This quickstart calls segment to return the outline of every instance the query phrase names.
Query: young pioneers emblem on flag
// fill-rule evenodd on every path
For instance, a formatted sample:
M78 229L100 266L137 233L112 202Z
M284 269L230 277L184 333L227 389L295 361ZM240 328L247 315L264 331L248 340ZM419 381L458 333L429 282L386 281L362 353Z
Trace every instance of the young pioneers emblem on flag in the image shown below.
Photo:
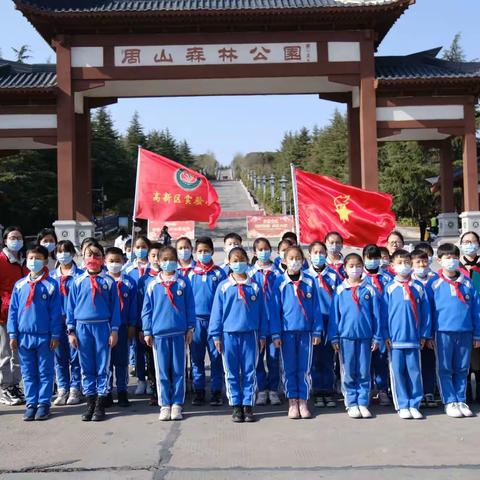
M184 190L189 191L195 190L196 188L200 186L201 182L201 178L194 175L183 168L179 168L175 173L175 179L178 186Z

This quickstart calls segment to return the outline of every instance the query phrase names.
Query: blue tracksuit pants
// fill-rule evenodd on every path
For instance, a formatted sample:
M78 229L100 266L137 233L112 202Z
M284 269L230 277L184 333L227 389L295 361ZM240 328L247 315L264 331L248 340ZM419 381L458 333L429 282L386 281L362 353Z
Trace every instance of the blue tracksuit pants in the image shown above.
M214 345L213 339L208 337L208 330L209 320L201 317L197 317L195 329L192 342L190 348L192 367L193 390L198 391L205 390L206 383L205 370L205 354L207 350L210 359L211 375L211 392L222 392L222 379L223 373L221 356L217 351Z
M258 358L258 341L257 332L251 332L240 332L230 333L224 332L223 337L223 352L222 357L225 374L226 391L230 406L254 406L255 393L257 388L256 369Z
M267 337L266 346L263 353L260 355L256 371L258 387L259 391L271 390L272 391L278 391L280 387L280 352L272 343L271 337ZM267 367L265 369L265 362Z
M342 390L346 407L359 406L368 406L371 386L371 339L353 339L340 338L340 347L339 358Z
M378 349L372 353L371 370L372 379L373 379L376 386L379 391L388 391L389 366L388 359L388 354L385 347L382 349Z
M154 336L153 352L155 367L156 384L159 404L162 406L179 405L183 405L185 397L185 382L186 354L185 335L183 334L168 336Z
M312 361L313 350L312 339L310 332L296 331L288 331L282 333L281 359L283 367L284 383L284 387L287 398L308 400L311 386L311 376L310 372Z
M437 374L440 393L444 404L456 402L465 402L466 398L466 392L467 378L469 371L473 337L472 332L436 332L436 347L435 352L437 360Z
M55 351L55 369L58 388L68 391L71 388L81 391L81 372L78 351L70 346L66 329L65 327L61 332L59 339L59 345Z
M113 390L113 373L115 377L117 392L123 392L127 391L128 379L128 363L129 359L128 334L128 325L121 325L118 331L118 341L114 348L111 350L110 374L110 379L109 390Z
M311 370L312 384L313 392L324 395L331 395L334 390L334 383L335 379L334 374L334 351L330 342L325 343L323 338L321 345L313 346L313 354Z
M110 325L109 321L97 322L81 322L77 321L76 333L78 341L78 347L81 370L82 370L82 381L83 393L88 396L97 394L101 396L108 395L110 371L110 361L111 351L108 342L110 334Z
M435 392L436 363L434 349L425 348L421 350L421 358L422 378L424 395L429 394L434 394Z
M423 390L421 368L420 348L407 348L403 349L397 348L393 348L390 352L389 356L390 362L391 388L394 405L396 410L414 408L418 409L423 396Z
M54 353L50 348L50 335L45 335L19 334L17 339L18 345L18 351L22 376L23 380L25 397L27 406L50 405L53 391L54 365Z

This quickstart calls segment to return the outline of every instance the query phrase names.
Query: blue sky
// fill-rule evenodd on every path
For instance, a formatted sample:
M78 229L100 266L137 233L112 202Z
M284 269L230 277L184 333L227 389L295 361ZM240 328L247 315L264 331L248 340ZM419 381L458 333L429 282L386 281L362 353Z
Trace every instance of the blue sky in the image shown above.
M330 102L322 101L311 95L291 95L283 96L204 97L188 98L125 99L110 108L117 129L122 132L126 129L134 111L138 110L142 123L146 130L168 128L177 139L187 139L195 153L202 153L208 150L213 152L221 163L228 164L236 153L277 149L285 132L297 130L303 126L311 128L315 125L321 126L327 123L334 110L343 106ZM397 22L381 45L378 54L383 55L406 54L441 46L448 46L457 32L462 32L462 44L468 59L480 58L480 37L478 33L478 21L480 17L480 0L417 0ZM3 58L13 58L11 47L29 44L33 53L32 62L55 61L55 53L14 7L12 0L1 0L0 13L0 46Z

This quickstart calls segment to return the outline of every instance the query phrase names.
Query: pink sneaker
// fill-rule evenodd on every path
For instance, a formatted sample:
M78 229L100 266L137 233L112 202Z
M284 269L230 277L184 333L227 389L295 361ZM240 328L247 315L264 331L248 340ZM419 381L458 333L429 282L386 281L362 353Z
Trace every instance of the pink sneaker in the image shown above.
M308 408L308 405L306 400L300 399L299 402L299 412L302 419L308 419L312 417L311 413Z
M293 419L299 419L300 415L298 405L298 400L296 399L289 399L289 403L288 418Z

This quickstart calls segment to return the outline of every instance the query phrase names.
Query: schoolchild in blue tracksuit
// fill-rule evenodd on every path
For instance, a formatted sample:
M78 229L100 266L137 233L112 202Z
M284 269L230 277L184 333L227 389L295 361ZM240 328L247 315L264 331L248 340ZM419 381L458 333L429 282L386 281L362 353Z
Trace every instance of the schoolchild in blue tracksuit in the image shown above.
M194 397L191 404L198 407L204 403L206 382L205 373L205 352L207 351L210 359L211 373L211 393L210 404L215 407L223 404L222 397L223 373L222 360L221 356L216 349L213 340L208 337L208 326L215 293L219 285L226 277L224 270L215 264L212 259L214 250L213 241L208 237L198 237L195 243L197 261L194 269L189 273L188 278L191 283L195 298L196 322L193 338L190 348Z
M216 349L222 356L224 366L226 389L229 403L233 408L232 421L237 422L251 422L255 421L252 408L255 400L256 383L256 369L259 353L265 346L267 330L266 322L265 307L262 288L247 275L248 269L248 257L244 249L237 247L229 252L228 260L232 272L227 279L220 284L215 294L208 332L209 336L214 342Z
M342 256L343 242L343 238L338 232L332 231L326 234L325 239L325 243L327 250L327 263L328 267L332 269L337 275L340 283L343 282L346 276L344 265L344 261Z
M233 248L242 247L242 237L236 233L232 232L224 235L224 243L225 261L219 266L224 272L227 277L231 272L228 261L229 253Z
M312 367L311 372L314 401L315 407L336 407L336 402L334 396L334 385L335 381L334 368L334 352L329 341L326 337L328 322L324 323L324 335L320 344L313 347ZM322 311L330 311L332 301L335 290L339 283L339 279L336 273L326 265L326 247L324 243L319 241L315 241L309 247L309 253L311 266L304 272L315 279Z
M433 282L439 278L437 273L432 271L430 265L430 257L433 256L433 248L427 243L417 244L415 250L411 253L413 270L412 278L422 284L429 300L431 313L433 320L434 308L433 293L432 286ZM436 363L433 342L427 342L426 347L421 350L422 375L423 389L424 395L421 403L421 407L436 408L438 403L435 401L436 371Z
M159 419L163 421L183 419L182 408L185 398L186 345L191 343L195 326L195 304L193 292L189 281L177 273L178 256L174 247L166 246L160 250L160 273L150 282L146 288L142 312L142 323L146 344L153 348L155 362L157 393L159 402L161 406Z
M47 267L48 261L48 250L42 246L37 246L27 251L27 267L30 271L29 275L16 282L13 289L8 315L7 330L10 340L10 346L12 350L18 350L26 400L26 409L23 419L27 421L36 420L46 420L49 416L54 374L54 350L58 345L61 327L61 300L57 283L49 275Z
M149 264L148 256L151 248L151 242L146 236L136 236L130 255L131 260L124 264L123 271L138 284L140 280L144 275L148 274ZM136 337L134 341L135 345L135 368L138 381L137 386L135 391L135 395L142 395L146 393L151 395L154 392L146 382L146 351L145 344L141 335L141 329L138 329ZM139 326L141 323L140 314L141 308L137 312Z
M56 252L56 256L58 264L57 268L50 273L51 277L57 281L62 301L62 327L59 340L59 345L55 352L55 367L58 390L54 405L72 405L79 404L81 400L81 372L78 351L70 346L68 339L66 323L66 317L68 293L75 278L84 273L76 264L73 259L76 253L75 248L72 242L68 240L62 240L57 245Z
M423 285L411 278L412 268L412 261L410 253L401 249L394 252L392 256L392 266L396 274L394 280L387 285L384 298L386 310L382 318L383 322L382 328L384 340L389 352L392 393L395 407L401 419L422 419L423 415L419 410L420 403L423 397L420 350L426 347L426 343L431 340L431 310L429 300Z
M273 344L271 337L267 336L266 346L259 359L256 372L258 387L258 392L256 401L256 405L265 405L269 400L272 405L277 405L281 404L281 400L279 396L280 382L280 355L279 350ZM266 319L268 327L270 321L269 317L270 309L269 305L273 300L272 292L275 281L282 272L275 266L271 260L271 255L272 251L270 242L266 238L260 237L255 240L253 246L254 254L257 259L248 272L248 274L262 289L263 297L265 304L267 317Z
M193 246L191 240L187 237L179 237L175 243L175 247L177 251L178 261L177 270L180 275L184 277L188 277L188 274L193 270L195 266L195 262L193 258Z
M83 392L87 399L87 408L82 417L83 421L100 421L105 419L105 399L108 394L109 388L110 363L111 349L116 345L118 338L118 330L121 324L121 315L117 287L114 279L103 271L104 259L104 251L101 245L92 243L85 249L84 258L86 272L75 279L69 292L67 308L67 326L70 343L74 348L78 348L82 375L82 384Z
M392 279L391 275L386 273L380 268L381 260L381 252L379 247L374 244L370 244L364 247L362 254L364 265L364 276L367 282L373 286L379 296L381 302L383 302L385 287ZM391 404L388 394L389 370L388 359L388 352L383 342L379 348L372 353L372 377L378 392L378 401L381 406L387 406Z
M382 340L380 330L380 311L381 307L379 296L373 287L362 277L364 265L361 256L353 253L346 256L344 264L347 277L345 281L337 287L334 297L329 320L328 335L333 347L339 354L342 388L348 415L352 418L370 418L371 414L368 408L371 384L371 355L379 346Z
M467 377L469 370L472 347L480 348L480 302L478 294L470 279L466 278L459 270L459 248L452 244L447 243L439 246L437 253L442 268L438 273L440 278L432 283L435 308L433 326L435 341L437 364L437 374L440 392L447 416L456 418L464 416L469 417L473 415L466 402L466 393Z
M282 240L278 243L277 250L277 255L274 260L274 266L283 273L286 271L287 267L285 261L285 254L286 250L292 246L293 246L290 240Z
M293 419L304 418L310 418L311 414L308 408L307 401L309 397L311 385L311 377L310 373L312 360L313 346L320 344L323 332L323 325L329 312L322 312L317 289L313 278L301 271L304 258L301 248L292 246L286 251L285 256L287 271L277 279L274 288L274 294L273 311L270 316L270 331L274 345L281 348L281 358L284 376L284 387L289 403L288 417Z
M137 322L137 285L131 277L122 272L123 264L123 253L121 249L116 247L111 247L106 250L105 263L109 274L115 281L120 305L121 323L118 332L118 340L116 345L112 349L111 353L109 393L106 400L106 406L113 406L113 398L112 394L114 373L116 382L118 406L122 407L126 407L130 406L127 390L128 380L128 344L130 339L135 338Z
M390 270L390 266L391 262L390 254L388 248L387 248L383 246L379 247L381 253L380 266L380 270L382 274L388 277L389 277L391 281L394 277L394 276Z

